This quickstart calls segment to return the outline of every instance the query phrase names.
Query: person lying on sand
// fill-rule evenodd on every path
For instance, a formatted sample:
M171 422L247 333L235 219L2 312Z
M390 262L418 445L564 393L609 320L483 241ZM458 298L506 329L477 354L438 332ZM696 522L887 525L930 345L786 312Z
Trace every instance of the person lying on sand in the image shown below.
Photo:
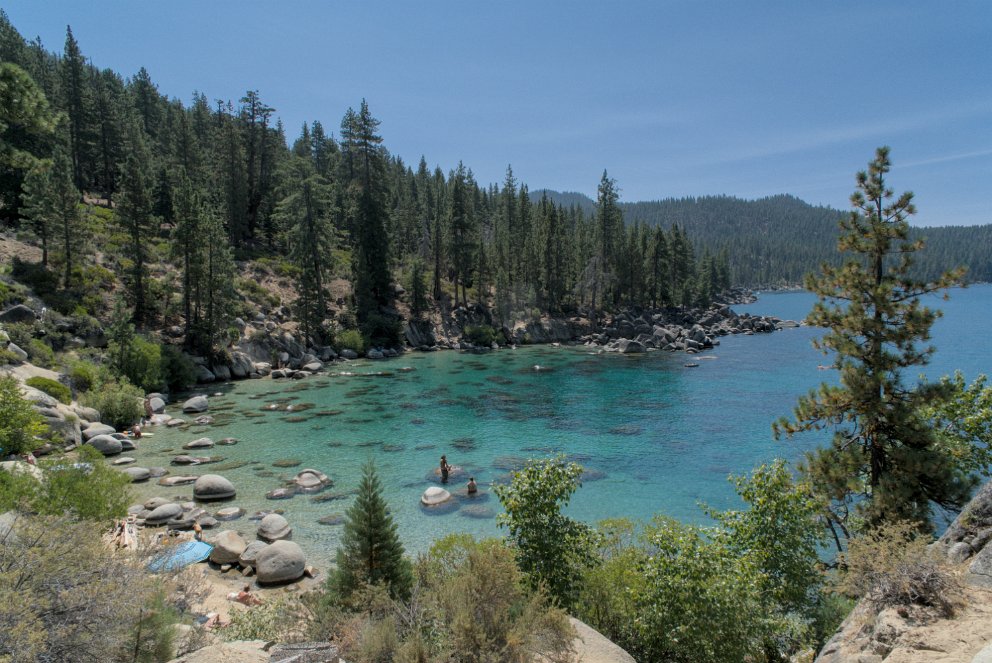
M241 603L247 606L262 605L262 600L253 594L250 590L250 585L246 584L240 592L232 592L226 597L230 600Z

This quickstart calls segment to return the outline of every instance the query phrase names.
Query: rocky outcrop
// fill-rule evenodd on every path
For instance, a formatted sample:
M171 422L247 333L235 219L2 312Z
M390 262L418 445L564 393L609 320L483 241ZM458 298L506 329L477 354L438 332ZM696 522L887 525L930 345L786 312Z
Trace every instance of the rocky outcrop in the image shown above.
M948 615L934 608L918 605L897 606L880 609L866 600L859 602L837 632L824 646L816 659L816 663L877 662L892 660L906 661L915 660L981 661L976 655L992 638L992 622L988 618L989 607L992 603L992 545L988 545L992 537L992 481L983 486L938 540L929 547L931 553L951 565L951 571L963 580L956 596L954 614ZM941 658L920 658L920 652L941 652Z

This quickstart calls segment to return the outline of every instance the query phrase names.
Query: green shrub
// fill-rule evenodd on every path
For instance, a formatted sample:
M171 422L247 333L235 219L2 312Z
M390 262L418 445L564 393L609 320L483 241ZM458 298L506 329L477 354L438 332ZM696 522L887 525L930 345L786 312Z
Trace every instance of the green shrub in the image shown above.
M12 262L11 274L14 279L30 287L39 297L44 298L52 294L59 288L59 276L39 263L33 263L22 260L15 255Z
M70 463L65 456L41 460L39 464L45 474L45 479L31 505L32 511L45 515L68 515L76 519L107 521L125 516L131 500L130 480L128 476L110 466L99 452L87 445L82 445L77 452L78 463Z
M19 455L28 453L41 444L35 437L44 433L45 428L42 418L22 396L16 378L3 376L0 379L0 451L0 455L14 454Z
M16 354L5 347L1 347L0 350L0 366L9 365L15 365L20 363L20 359Z
M493 327L486 325L469 325L464 329L463 337L474 345L486 347L490 347L497 338L497 332Z
M349 329L337 335L337 339L338 349L349 349L359 354L363 353L365 349L365 341L361 333L355 329Z
M138 422L144 414L143 405L144 392L130 384L126 379L120 378L102 382L97 389L85 393L82 397L83 404L96 409L101 413L102 420L119 430L123 430Z
M68 374L74 388L79 392L88 392L98 385L102 381L110 379L109 371L105 367L97 365L89 361L80 359L71 363L68 370Z
M28 343L27 347L23 349L27 352L32 363L42 367L48 368L54 365L55 357L54 350L46 343L40 339L32 338Z
M56 399L64 404L70 404L72 400L71 390L65 385L55 380L39 376L35 376L26 380L25 384L41 391Z

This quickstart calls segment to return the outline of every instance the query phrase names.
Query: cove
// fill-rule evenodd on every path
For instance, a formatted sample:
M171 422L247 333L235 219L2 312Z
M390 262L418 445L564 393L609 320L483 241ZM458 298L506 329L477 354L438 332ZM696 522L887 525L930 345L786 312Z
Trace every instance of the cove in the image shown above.
M822 434L775 442L769 428L776 418L790 414L798 396L835 377L833 371L817 368L830 361L810 346L824 330L800 327L767 334L721 337L721 345L691 359L699 367L686 368L687 354L656 352L640 355L599 354L587 347L526 347L483 354L450 352L409 353L395 360L329 364L327 374L299 381L265 379L204 388L197 393L222 393L210 398L211 425L177 429L155 428L134 455L141 466L167 466L172 474L220 474L231 480L239 493L232 503L249 511L283 509L294 530L294 538L320 566L332 559L341 535L340 517L352 501L362 463L374 458L404 545L412 553L426 550L436 538L455 531L488 537L500 533L494 521L500 507L490 488L528 459L563 452L588 470L568 513L589 523L620 516L643 521L658 513L693 522L706 522L700 502L721 510L738 504L728 478L779 456L791 460L825 439ZM968 379L992 370L986 335L992 323L992 285L953 291L950 301L932 300L945 313L932 334L938 351L925 373L932 379L961 367ZM420 507L420 494L434 482L433 472L442 453L465 473L449 482L451 492L462 493L467 475L475 476L483 491L479 498L460 497L457 508L434 511ZM806 292L761 295L757 303L734 309L801 321L816 299ZM328 474L335 484L324 492L271 501L264 496L306 467ZM137 495L192 498L191 486L167 488L152 483L134 485ZM237 439L239 443L191 453L181 445L203 436ZM223 456L221 462L183 468L168 463L181 453ZM221 524L253 537L256 523L245 518Z

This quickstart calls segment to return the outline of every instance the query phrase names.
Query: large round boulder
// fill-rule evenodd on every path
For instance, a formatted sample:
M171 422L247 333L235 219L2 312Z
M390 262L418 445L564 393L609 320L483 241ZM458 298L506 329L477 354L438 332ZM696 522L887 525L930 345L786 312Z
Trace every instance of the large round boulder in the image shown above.
M258 552L255 562L258 582L264 584L287 582L296 580L303 576L306 565L306 558L299 545L290 541L281 540L273 543Z
M269 542L286 539L290 537L292 533L292 529L286 519L281 515L275 513L271 513L262 518L258 525L256 533L259 538Z
M198 413L207 411L209 407L207 397L201 395L199 396L195 396L185 401L182 408L184 413Z
M149 399L149 404L150 408L154 414L160 414L164 412L166 407L166 403L162 397L158 396L154 396Z
M210 540L214 547L210 554L210 561L220 565L237 563L241 555L247 547L247 543L238 532L231 530L223 530Z
M145 518L145 525L162 525L171 520L178 517L182 514L183 510L179 504L173 503L166 503L152 510Z
M195 481L193 491L195 499L203 501L218 500L233 498L236 493L234 486L230 481L220 475L210 474L206 474L201 476Z
M431 486L422 494L421 502L426 506L435 506L443 503L451 499L451 494L446 490L437 486Z
M245 551L239 556L239 562L242 567L250 567L254 568L256 565L257 555L270 544L263 541L253 541L247 544Z
M123 449L121 441L109 435L97 435L86 442L105 456L113 456L121 453Z

